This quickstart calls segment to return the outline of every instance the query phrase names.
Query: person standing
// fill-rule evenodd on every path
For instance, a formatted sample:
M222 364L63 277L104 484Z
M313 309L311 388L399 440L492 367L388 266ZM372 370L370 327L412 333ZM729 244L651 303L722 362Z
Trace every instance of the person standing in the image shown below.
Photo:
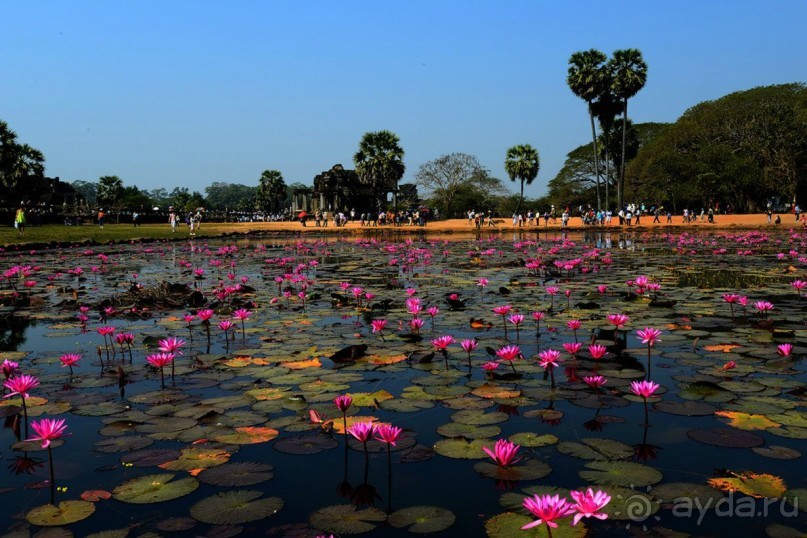
M106 216L104 212L103 208L99 208L98 215L97 213L98 224L101 229L105 228L104 227L105 217Z
M798 222L800 219L801 208L800 207L797 203L794 208L795 218L796 221Z
M14 224L18 231L18 235L24 235L26 222L26 217L25 208L22 204L16 212Z
M173 207L169 207L169 212L168 221L171 228L172 233L176 232L177 219L177 215Z

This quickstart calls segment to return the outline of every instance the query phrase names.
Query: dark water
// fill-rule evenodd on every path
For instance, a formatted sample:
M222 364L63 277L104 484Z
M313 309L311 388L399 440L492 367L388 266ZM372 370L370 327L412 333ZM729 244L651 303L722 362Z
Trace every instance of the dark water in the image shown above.
M473 471L477 459L456 459L437 454L423 461L405 462L410 449L393 452L389 471L385 452L372 453L366 463L359 446L346 449L344 435L333 434L337 447L312 455L288 454L274 449L275 442L298 435L318 435L319 426L308 422L309 408L341 421L331 399L338 394L386 391L395 401L411 395L412 387L445 387L458 397L432 401L434 406L406 413L368 406L351 411L402 427L407 438L428 449L445 438L436 431L451 420L456 400L483 402L469 392L487 383L537 396L491 399L486 410L509 414L490 441L522 432L556 435L561 442L598 438L617 440L635 449L624 461L641 463L663 473L659 485L677 482L701 484L728 471L764 473L784 478L788 490L806 487L802 456L788 460L764 457L746 448L726 448L693 441L687 431L728 426L718 416L679 416L656 410L651 403L647 427L642 402L624 400L630 380L648 377L662 386L661 400L682 402L685 389L694 381L760 383L753 393L730 383L730 398L710 404L717 410L737 410L776 418L783 411L802 417L807 302L789 283L806 275L804 235L757 237L746 235L551 234L487 234L447 238L406 234L345 240L241 241L234 250L201 243L111 247L92 251L61 251L1 259L2 269L31 265L29 277L14 275L3 281L5 304L0 321L0 346L28 373L39 376L42 384L30 394L49 399L42 416L66 419L70 436L55 450L56 502L78 499L84 490L112 490L134 477L172 472L178 480L189 473L124 464L124 452L99 453L96 443L114 436L98 431L111 421L141 424L157 416L176 421L208 398L239 395L255 387L286 389L280 404L268 410L252 400L238 409L220 408L198 419L202 427L182 440L157 438L146 450L203 447L230 451L229 462L264 462L274 466L274 478L256 485L225 487L202 484L189 495L157 504L131 504L112 499L98 501L92 517L64 526L76 536L129 527L131 537L153 532L168 535L242 534L317 535L307 524L310 515L323 507L351 503L361 508L372 505L388 513L415 505L435 505L452 511L457 519L441 536L485 536L485 520L507 510L500 505L501 495L535 485L574 489L594 486L578 475L589 461L562 454L554 445L520 449L524 456L550 464L552 473L538 480L502 484ZM710 510L685 517L680 501L652 498L662 508L652 515L586 523L594 535L622 536L664 529L702 535L764 535L769 525L779 524L805 531L805 515L782 501L771 502L764 513L750 519L738 504L743 499L761 513L763 500L735 494L724 514ZM26 512L49 501L47 453L14 451L15 434L9 418L2 433L2 520L7 531L35 534L40 528L25 522ZM190 531L160 531L165 519L188 517L190 508L202 499L229 490L255 490L284 499L284 507L274 516L225 528L198 522ZM216 309L209 345L204 328L197 320L189 329L181 317L195 308L166 308L138 302L127 290L136 283L151 291L162 282L186 283ZM155 351L155 340L173 335L187 340L174 381L167 379L167 389L180 391L183 399L165 407L143 402L137 397L160 390L159 372L146 368L145 356ZM326 357L349 345L367 343L370 360L432 351L431 338L452 334L448 374L439 353L432 364L404 361L382 366L365 360L337 365ZM627 349L615 349L602 361L593 361L584 349L593 338L608 336L607 313L628 313ZM517 343L525 359L515 362L521 378L490 381L480 366L491 359L486 350ZM279 432L276 440L243 446L217 442L211 438L239 425L262 426L266 421ZM131 363L118 352L108 363L97 328L104 325L136 334ZM434 325L426 312L421 341L408 339L407 288L414 288L425 306L439 306ZM777 431L753 430L765 444L803 452L805 427L781 425ZM254 314L228 346L217 324L238 304L248 305ZM767 319L739 306L733 316L722 294L735 293L776 304ZM558 389L552 392L535 357L541 349L561 350L564 362L555 372ZM592 373L606 374L609 403L591 407L591 390L575 379ZM647 351L634 333L647 325L663 330L660 343L652 349L652 371L647 372ZM505 303L526 316L517 336L492 309ZM221 302L214 296L220 286L240 282L243 276L255 291L237 292ZM643 274L661 289L636 296L625 283ZM62 353L80 353L83 357L72 378L57 360ZM368 310L357 309L351 290L356 285L375 295ZM304 282L274 281L315 260L297 273L307 281L305 306L297 295ZM741 289L733 279L698 281L707 268L712 273L747 275ZM290 371L285 361L318 356L322 366ZM88 406L56 407L59 402L108 401L101 417ZM468 337L480 341L470 367L458 343ZM576 339L585 344L577 360L563 350L562 344ZM241 355L261 360L242 369L223 362ZM402 536L408 532L381 524L371 535ZM383 339L370 331L371 319L388 319ZM544 421L533 413L544 408L562 412L558 419ZM779 343L793 343L793 355L782 359L775 352ZM457 292L465 308L452 310L446 296ZM84 326L76 319L79 304L91 307ZM577 336L565 326L571 318L584 323ZM100 307L112 302L117 312L102 320ZM532 311L547 312L537 335ZM22 281L35 280L29 306ZM313 389L311 382L332 382L337 388ZM731 359L741 366L736 372L720 370ZM562 289L553 300L545 290L549 284ZM118 387L118 366L126 373L126 385ZM528 260L538 260L539 270L525 269ZM471 319L484 319L484 328L472 328ZM122 436L149 436L128 428ZM569 270L562 263L583 259ZM82 278L67 272L82 267Z

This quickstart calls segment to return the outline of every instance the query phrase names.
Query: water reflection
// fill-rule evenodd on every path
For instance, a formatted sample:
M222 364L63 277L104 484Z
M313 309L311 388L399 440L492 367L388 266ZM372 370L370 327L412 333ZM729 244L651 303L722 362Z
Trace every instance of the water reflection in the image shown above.
M0 350L5 351L17 351L27 341L26 330L30 327L36 327L36 321L21 316L7 315L0 318Z

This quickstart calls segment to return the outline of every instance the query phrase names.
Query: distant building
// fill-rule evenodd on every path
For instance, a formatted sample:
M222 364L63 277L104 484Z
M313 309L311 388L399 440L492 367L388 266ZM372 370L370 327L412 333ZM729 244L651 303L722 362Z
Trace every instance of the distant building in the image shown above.
M332 212L337 211L348 212L354 209L357 215L364 213L376 213L383 208L376 207L376 201L379 197L372 187L361 183L355 170L347 170L340 164L336 164L329 170L324 171L314 177L313 188L307 188L295 189L292 193L292 211L296 213L302 211L313 213L319 210ZM414 195L416 199L416 187L412 185L400 185L400 191L407 193L407 198L412 197L414 188Z

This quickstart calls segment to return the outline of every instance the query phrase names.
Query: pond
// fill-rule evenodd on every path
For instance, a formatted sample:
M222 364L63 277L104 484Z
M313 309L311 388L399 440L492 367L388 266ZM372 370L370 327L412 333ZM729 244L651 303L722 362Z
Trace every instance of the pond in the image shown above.
M575 504L570 492L601 491L611 497L595 517L559 516L552 536L625 536L667 534L800 536L807 528L807 476L804 472L807 319L807 236L806 232L697 234L537 233L438 237L406 233L348 238L260 238L227 243L202 240L2 254L0 258L0 347L7 387L2 403L0 511L7 536L340 536L364 533L368 536L547 536L547 524L519 530L539 518L524 507L524 499L551 495ZM43 449L43 427L48 419L64 420L65 431L44 432L53 442Z

